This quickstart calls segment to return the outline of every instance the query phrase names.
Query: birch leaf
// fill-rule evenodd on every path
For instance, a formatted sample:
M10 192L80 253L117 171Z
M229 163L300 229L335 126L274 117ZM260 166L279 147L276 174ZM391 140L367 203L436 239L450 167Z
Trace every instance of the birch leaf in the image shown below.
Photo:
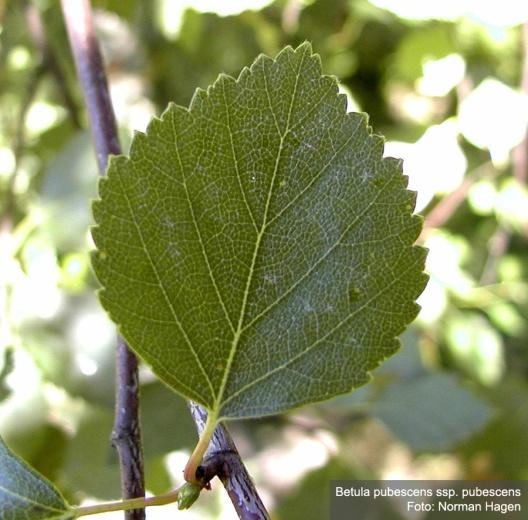
M74 518L74 514L58 491L52 484L30 467L10 450L0 437L0 518L12 520L68 520Z
M372 134L364 114L346 113L346 98L338 94L336 79L322 75L319 58L306 43L294 50L288 46L274 60L262 55L236 79L222 74L206 92L198 89L188 109L172 105L142 133L135 136L129 157L112 158L107 177L100 182L100 199L93 205L96 224L92 234L98 249L92 261L101 285L100 300L130 345L171 388L205 406L216 419L242 418L276 413L348 392L368 381L370 371L399 348L397 337L418 312L415 300L425 286L424 250L413 245L421 229L421 218L412 215L415 195L406 190L407 181L401 171L401 160L382 159L383 139Z

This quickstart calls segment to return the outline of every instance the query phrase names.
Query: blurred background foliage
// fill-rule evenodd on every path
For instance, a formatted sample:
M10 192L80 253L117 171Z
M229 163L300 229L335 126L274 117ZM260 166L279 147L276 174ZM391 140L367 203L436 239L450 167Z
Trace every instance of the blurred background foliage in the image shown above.
M522 29L528 18L528 4L515 0L497 2L398 0L241 0L235 1L99 0L93 1L123 145L171 100L187 106L196 87L206 87L221 71L235 75L261 51L274 56L284 45L310 40L327 73L336 75L349 99L349 109L369 112L373 130L387 136L386 154L405 158L404 169L418 195L417 211L426 217L421 241L430 251L426 267L432 279L420 300L422 313L402 338L403 350L375 372L372 382L351 395L282 416L231 424L232 432L263 497L275 519L325 518L328 481L333 478L393 478L528 479L528 339L527 241L528 220L527 161L528 81ZM93 294L97 284L89 265L90 200L96 195L96 166L58 1L0 1L0 433L19 454L55 482L72 502L88 502L119 497L117 461L108 441L112 423L115 332ZM183 403L142 368L142 408L148 490L161 493L176 484L196 434ZM187 513L175 513L171 507L150 510L148 518L234 518L232 508L218 486Z

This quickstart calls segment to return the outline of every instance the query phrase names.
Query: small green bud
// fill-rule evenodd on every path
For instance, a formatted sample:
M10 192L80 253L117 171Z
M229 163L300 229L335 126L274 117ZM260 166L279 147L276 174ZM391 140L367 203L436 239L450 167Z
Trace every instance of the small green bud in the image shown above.
M201 491L201 487L195 484L185 483L180 490L178 497L178 509L182 510L190 508L194 502L198 499Z

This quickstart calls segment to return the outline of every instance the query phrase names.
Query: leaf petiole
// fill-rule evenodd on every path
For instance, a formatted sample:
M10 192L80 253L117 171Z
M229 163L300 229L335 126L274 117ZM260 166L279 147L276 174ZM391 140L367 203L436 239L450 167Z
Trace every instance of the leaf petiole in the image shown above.
M201 463L204 455L215 430L217 423L217 415L209 414L203 431L195 448L186 465L184 472L184 477L187 482L192 483L196 483L196 470Z

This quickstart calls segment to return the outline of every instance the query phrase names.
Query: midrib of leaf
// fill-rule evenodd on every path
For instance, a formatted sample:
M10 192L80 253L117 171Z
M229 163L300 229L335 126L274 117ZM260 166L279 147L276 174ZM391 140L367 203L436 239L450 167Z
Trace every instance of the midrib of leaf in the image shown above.
M240 388L224 401L224 406L235 398L279 371L283 370L319 345L338 330L351 319L356 316L369 305L376 300L402 278L417 265L423 260L419 259L414 262L406 269L400 272L400 276L396 276L390 283L385 286L349 315L338 323L337 325L311 345L287 361Z
M289 107L284 133L281 133L276 116L272 107L270 95L267 83L265 70L263 73L265 88L269 106L280 139L272 176L264 210L261 228L257 235L255 246L244 292L242 304L236 331L232 343L230 351L213 411L214 416L218 419L218 414L220 409L223 404L222 401L234 358L238 347L243 330L243 326L250 289L251 284L254 274L255 266L263 236L267 226L268 213L281 157L283 151L284 141L290 130L290 122L297 91L300 73L306 54L306 49L304 49L297 71L292 95ZM228 111L228 106L226 102L226 111ZM229 127L229 134L231 137L231 130ZM225 99L225 89L224 91L224 101Z
M137 221L127 192L126 191L120 174L117 175L121 188L121 190L125 197L131 218L137 232L147 259L152 268L158 282L161 291L169 309L173 317L174 321L188 345L211 391L211 396L214 400L215 394L214 389L211 381L190 339L178 318L173 305L166 291L156 265L153 260L146 244L142 233ZM193 395L197 395L196 391L192 390ZM202 396L202 402L207 402ZM186 387L188 385L181 385Z
M61 516L68 512L64 509L58 509L54 507L48 505L37 502L27 497L21 495L11 490L4 487L4 486L0 485L0 490L13 497L21 501L21 502L25 502L44 510L50 511L55 513L59 513Z

